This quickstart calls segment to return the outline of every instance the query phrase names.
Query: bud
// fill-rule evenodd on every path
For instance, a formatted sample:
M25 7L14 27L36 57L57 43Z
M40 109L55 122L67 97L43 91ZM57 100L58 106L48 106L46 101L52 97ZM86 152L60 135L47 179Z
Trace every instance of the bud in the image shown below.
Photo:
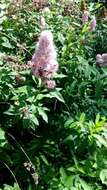
M48 79L44 80L43 84L44 84L46 88L51 89L55 88L56 84L54 80L46 80Z
M88 22L89 16L89 12L88 11L84 11L82 18L83 25L84 24L87 22Z
M90 24L89 29L90 32L94 31L96 27L96 18L94 17Z
M50 14L51 12L49 8L47 7L45 7L42 11L43 14L47 13L45 14Z
M41 30L43 30L44 29L46 25L45 18L42 16L41 15L39 25Z

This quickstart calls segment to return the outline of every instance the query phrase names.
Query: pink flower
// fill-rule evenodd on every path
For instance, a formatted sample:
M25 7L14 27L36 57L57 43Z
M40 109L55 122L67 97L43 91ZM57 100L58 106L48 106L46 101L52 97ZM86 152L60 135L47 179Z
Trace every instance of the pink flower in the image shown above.
M102 54L102 58L104 62L107 62L107 53L103 53L105 54Z
M47 89L51 89L55 88L56 84L54 80L46 80L48 79L44 80L43 85L44 83L45 87L49 88Z
M95 31L96 25L96 18L94 17L90 24L89 29L89 30L91 33L94 29Z
M87 22L88 22L89 14L89 12L88 11L84 11L82 18L83 25L84 24Z
M103 63L102 55L101 54L97 54L96 57L96 62L99 63Z
M58 65L56 60L50 60L49 59L48 64L47 63L44 69L44 77L46 78L50 78L56 73L58 69Z
M33 62L32 70L33 74L38 77L49 78L50 78L57 72L58 68L58 64L56 60L56 53L55 48L53 42L53 37L51 32L49 31L43 31L41 34L38 44L37 49L33 56L32 57L32 64Z
M39 41L37 47L37 49L33 55L32 58L31 63L32 61L32 71L33 75L37 76L38 77L42 78L43 81L47 79L48 79L52 78L55 73L57 72L58 68L58 63L56 59L56 52L53 41L53 36L51 32L49 31L43 31L40 36ZM48 82L47 81L47 86L55 86L55 82L51 81L52 80L47 80Z
M103 53L105 54L100 55L102 54L97 54L96 57L96 62L100 64L105 64L106 63L107 65L107 53Z

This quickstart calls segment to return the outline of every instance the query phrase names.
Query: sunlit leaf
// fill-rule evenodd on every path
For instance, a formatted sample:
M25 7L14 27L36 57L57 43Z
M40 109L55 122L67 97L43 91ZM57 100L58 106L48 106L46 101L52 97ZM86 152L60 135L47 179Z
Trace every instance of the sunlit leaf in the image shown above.
M103 169L100 173L100 178L103 184L105 184L107 187L107 169Z

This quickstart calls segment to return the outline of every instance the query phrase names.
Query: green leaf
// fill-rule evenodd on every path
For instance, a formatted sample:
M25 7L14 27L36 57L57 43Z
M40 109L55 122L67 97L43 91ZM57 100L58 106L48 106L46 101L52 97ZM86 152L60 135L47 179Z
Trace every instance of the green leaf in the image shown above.
M39 107L37 107L37 109L39 113L39 115L41 115L44 121L48 123L48 119L47 115L43 109Z
M72 188L73 184L74 176L67 176L66 179L65 184L67 188Z
M19 115L21 113L18 112L17 114L15 107L11 105L8 110L4 112L4 114L11 115Z
M27 86L23 86L18 88L14 91L17 93L23 93L27 94L28 92L27 88L29 88Z
M5 133L0 127L0 147L3 147L6 143Z
M64 103L64 100L60 92L56 91L54 92L50 92L50 94L49 94L51 98L55 98Z
M9 41L5 42L3 42L2 45L4 47L6 47L10 49L11 48L12 49L13 48L11 44L10 45Z
M9 185L5 184L4 187L4 189L2 190L21 190L18 185L18 184L15 183L13 187Z
M95 124L97 125L99 122L100 118L100 114L98 114L96 115Z
M93 135L97 140L98 145L101 147L102 144L104 146L107 147L107 140L103 137L102 136L97 134L93 134Z
M0 2L0 9L2 9L2 10L6 8L7 6L7 5L3 3L1 4Z
M60 168L61 181L64 182L65 182L67 175L63 167Z
M23 127L26 128L30 128L31 126L31 122L28 118L24 117L23 120Z
M25 100L31 103L33 103L35 99L35 96L32 96L26 99L28 100Z
M58 40L63 44L64 44L65 38L62 33L59 32L58 35Z
M82 27L81 26L79 23L75 22L72 23L72 24L78 27Z
M93 190L93 188L89 185L82 179L79 179L80 182L83 189L84 190Z
M40 157L45 164L48 165L49 165L49 164L45 156L46 155L40 154Z
M38 94L36 97L36 100L41 100L46 96L42 94Z
M80 121L82 124L85 120L85 114L83 112L80 117Z
M107 29L107 25L106 24L102 24L103 27Z
M100 178L103 184L107 185L107 169L102 169L104 170L101 170L100 174Z
M39 125L39 122L36 116L32 114L30 114L29 117L31 120L35 125Z
M2 44L3 47L8 47L6 48L12 49L13 47L10 43L8 39L9 38L3 37L2 38L3 42L4 41Z
M82 30L82 33L88 32L88 28L90 28L86 25L88 24L85 24Z
M56 74L58 73L54 74L54 77L52 78L63 78L68 77L66 75L62 74Z

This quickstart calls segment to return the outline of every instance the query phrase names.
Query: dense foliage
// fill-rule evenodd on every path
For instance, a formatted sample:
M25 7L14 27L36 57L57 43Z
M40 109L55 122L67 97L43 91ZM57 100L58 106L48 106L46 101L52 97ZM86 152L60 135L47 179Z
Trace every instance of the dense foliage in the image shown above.
M0 190L65 190L107 190L107 67L107 60L104 62L102 54L107 53L107 13L105 4L101 3L94 3L90 0L88 3L83 0L74 1L52 0L48 1L24 0L1 0L0 5ZM56 87L51 89L43 85L42 77L38 77L33 74L31 60L37 46L38 38L43 30L48 30L52 32L57 52L57 58L59 65L58 72L52 77L56 83ZM96 55L100 57L96 62Z

